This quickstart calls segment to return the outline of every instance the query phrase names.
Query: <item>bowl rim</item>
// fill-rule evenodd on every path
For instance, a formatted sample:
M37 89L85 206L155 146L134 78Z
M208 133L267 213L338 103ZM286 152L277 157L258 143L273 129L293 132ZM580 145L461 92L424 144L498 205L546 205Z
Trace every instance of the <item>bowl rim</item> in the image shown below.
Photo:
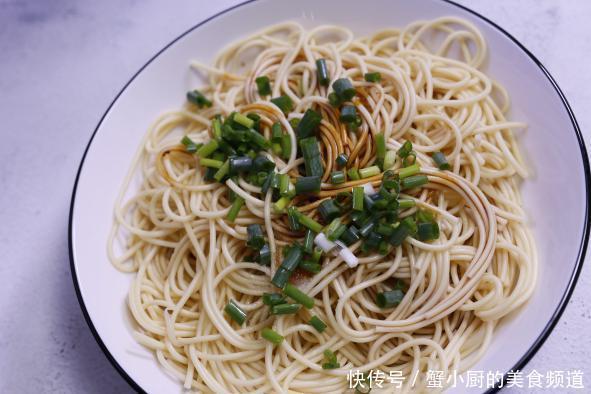
M465 6L450 0L439 0L469 13L496 29L525 53L540 69L555 90L568 114L580 149L585 179L586 203L582 237L577 256L577 260L566 289L558 305L550 319L532 345L509 371L522 370L542 346L557 324L571 297L580 274L586 254L590 234L591 212L589 205L591 194L591 174L587 152L581 132L573 111L564 94L552 76L539 59L511 34L494 22L481 14ZM122 94L142 71L170 47L194 30L220 16L248 4L256 2L258 0L246 0L220 11L196 24L175 38L150 58L126 83L113 99L100 119L91 136L83 153L74 182L69 212L68 235L68 245L71 274L77 298L85 320L94 338L102 351L111 364L128 384L136 391L142 393L146 392L125 370L110 352L98 333L89 314L82 296L76 270L73 246L73 222L76 194L79 180L86 157L92 143L105 118ZM495 393L506 384L509 370L503 374L502 380L497 381L493 388L488 389L485 393Z

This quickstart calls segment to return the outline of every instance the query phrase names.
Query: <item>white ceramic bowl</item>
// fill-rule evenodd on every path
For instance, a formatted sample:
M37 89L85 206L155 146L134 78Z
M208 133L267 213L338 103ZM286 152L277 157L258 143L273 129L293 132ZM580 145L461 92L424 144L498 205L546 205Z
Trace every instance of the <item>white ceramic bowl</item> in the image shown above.
M490 347L474 370L506 371L522 368L542 344L556 323L571 294L581 267L589 234L589 167L582 139L572 112L558 86L535 57L506 32L483 17L452 3L435 0L396 1L374 0L360 12L359 1L327 0L258 0L244 3L223 12L199 24L175 40L149 61L130 81L115 99L97 127L81 163L72 199L70 223L70 248L72 272L79 300L91 330L108 358L134 388L153 393L180 392L180 384L164 372L151 354L136 343L131 335L132 325L125 306L130 277L115 270L109 262L106 253L107 236L112 222L113 203L133 155L149 125L161 111L181 106L188 87L194 86L196 75L188 66L191 59L210 62L218 51L227 44L268 25L287 20L296 20L308 27L326 23L346 25L362 36L381 28L405 25L411 21L453 15L469 19L481 29L489 45L489 58L486 72L508 88L512 101L512 118L528 122L530 128L518 139L534 176L523 184L523 195L540 254L538 287L530 301L518 313L504 321L497 329Z

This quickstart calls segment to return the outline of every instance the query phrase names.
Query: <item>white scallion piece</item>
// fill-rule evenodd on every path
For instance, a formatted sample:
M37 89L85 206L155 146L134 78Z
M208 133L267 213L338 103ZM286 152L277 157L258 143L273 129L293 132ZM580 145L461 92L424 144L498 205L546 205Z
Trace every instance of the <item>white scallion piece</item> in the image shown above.
M367 195L372 195L376 193L376 192L371 183L367 183L363 185L364 193Z
M326 253L333 249L336 245L336 244L328 239L325 234L321 232L322 233L318 233L314 239L314 243L319 247Z
M345 262L350 268L354 268L359 264L359 260L358 259L348 247L340 241L336 241L336 245L340 250L338 254Z

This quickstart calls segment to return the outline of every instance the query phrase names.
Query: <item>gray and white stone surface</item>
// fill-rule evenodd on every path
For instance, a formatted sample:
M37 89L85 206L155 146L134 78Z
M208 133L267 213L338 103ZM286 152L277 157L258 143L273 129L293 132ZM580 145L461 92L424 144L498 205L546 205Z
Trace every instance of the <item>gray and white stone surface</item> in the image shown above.
M36 393L43 392L80 393L131 392L130 388L105 358L86 325L76 298L70 274L67 239L69 204L74 179L83 151L101 115L124 84L150 57L178 35L201 20L237 2L233 0L204 1L180 0L173 2L153 0L86 1L72 0L0 0L0 393ZM591 23L591 2L584 0L495 0L461 0L463 4L487 16L511 33L537 56L558 81L577 115L587 146L591 146ZM586 387L591 387L589 360L591 352L591 264L588 258L571 301L553 333L527 366L526 370L584 370Z

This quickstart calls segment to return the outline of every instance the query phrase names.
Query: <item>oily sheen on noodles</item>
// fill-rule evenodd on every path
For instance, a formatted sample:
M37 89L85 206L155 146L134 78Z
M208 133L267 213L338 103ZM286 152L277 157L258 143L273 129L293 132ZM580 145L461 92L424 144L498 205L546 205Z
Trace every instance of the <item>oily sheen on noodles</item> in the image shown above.
M115 221L109 241L109 256L114 267L133 275L127 305L137 324L135 339L154 352L159 362L188 388L203 392L225 393L254 392L342 393L350 389L346 376L351 370L395 372L407 378L399 389L384 383L386 392L428 391L424 372L433 369L448 374L467 370L485 353L498 321L527 301L536 284L537 256L521 202L519 181L527 175L512 132L526 125L505 119L509 106L508 93L481 70L488 52L482 34L468 21L450 17L413 23L401 29L386 29L361 39L342 26L322 26L307 30L292 22L275 25L224 49L211 67L195 62L191 66L208 77L208 85L199 89L213 104L199 108L193 104L162 114L147 133L129 171L115 207ZM271 140L272 125L278 121L293 149L286 155L264 152L279 173L297 177L304 159L298 156L294 119L301 119L310 107L322 115L317 134L323 168L320 191L311 198L299 195L289 202L302 213L317 219L320 202L367 183L378 189L383 181L382 173L339 183L331 182L331 173L339 169L335 161L341 153L348 156L345 170L370 167L378 161L377 134L383 134L388 151L396 151L409 140L427 185L401 191L400 198L414 201L399 217L409 217L421 210L430 212L439 226L439 238L427 242L411 236L383 253L362 251L363 240L347 247L358 258L358 266L350 269L341 254L323 253L320 273L292 276L291 282L315 301L313 307L295 314L273 315L260 297L277 290L271 282L289 246L304 239L304 233L291 231L287 215L274 209L273 194L241 177L218 182L204 180L205 166L178 141L185 135L198 144L212 140L212 119L217 113L227 118L233 111L259 115L261 134ZM352 101L360 119L357 130L340 123L338 110L328 101L332 88L318 80L317 59L324 59L331 82L343 77L351 80L357 96ZM271 255L269 266L250 260L247 226L259 223L264 229ZM392 279L404 286L404 296L395 307L379 308L375 296L391 287ZM230 300L249 316L245 325L235 323L223 311ZM231 209L229 190L245 201L234 222L227 219ZM278 346L260 337L263 328L270 328L285 338ZM283 95L289 97L294 107L286 113L269 99ZM261 97L255 79L267 75L273 91ZM436 152L443 152L452 168L440 170L431 157ZM327 349L337 356L338 367L322 368ZM322 333L306 322L314 315L328 326ZM380 73L379 83L365 81L366 73ZM399 158L389 169L398 174L404 164Z

